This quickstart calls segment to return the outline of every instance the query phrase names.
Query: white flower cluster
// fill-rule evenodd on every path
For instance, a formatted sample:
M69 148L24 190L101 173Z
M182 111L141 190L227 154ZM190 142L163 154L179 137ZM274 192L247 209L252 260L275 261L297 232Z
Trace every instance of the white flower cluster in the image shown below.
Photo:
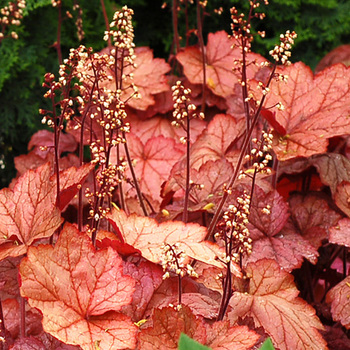
M286 65L290 64L289 57L290 59L291 53L291 49L295 39L297 38L297 34L293 31L294 32L290 32L289 29L285 34L281 34L280 37L280 44L275 46L274 49L269 52L269 54L273 57L276 62L280 62L281 64Z
M181 277L184 277L186 274L193 277L198 277L198 275L190 264L184 264L185 258L185 253L179 249L179 245L176 243L171 245L169 244L165 244L161 247L163 248L162 263L163 270L164 272L163 279L170 278L170 271Z

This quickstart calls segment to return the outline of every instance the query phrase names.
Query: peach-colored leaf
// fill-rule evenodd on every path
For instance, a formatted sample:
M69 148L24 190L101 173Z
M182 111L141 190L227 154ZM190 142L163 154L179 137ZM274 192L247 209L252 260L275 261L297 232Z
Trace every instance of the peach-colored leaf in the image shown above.
M237 150L237 144L239 136L242 134L244 126L241 122L237 122L232 116L223 114L217 114L191 147L190 152L190 169L198 171L202 165L209 161L215 161L223 159L227 159L231 163L235 165L238 158L239 150ZM179 189L176 178L180 177L185 178L186 160L184 156L180 161L176 163L171 171L171 178L164 188L163 195L164 195L173 190L175 191Z
M0 191L0 260L8 256L17 256L25 253L27 249L35 240L46 237L50 237L60 225L62 221L60 212L72 199L78 191L79 186L84 180L94 165L86 164L79 168L72 167L60 172L60 197L61 201L58 208L57 203L56 175L51 175L52 168L49 162L34 170L29 170L21 177L17 181L12 190L6 188Z
M222 272L219 268L200 262L195 262L197 263L193 266L195 270L198 275L197 282L202 284L209 289L217 292L222 293L223 289L222 285L222 281L216 277Z
M207 128L193 145L191 149L191 167L198 169L201 165L210 160L215 161L215 160L230 156L231 152L235 149L234 147L237 142L238 137L242 134L244 127L243 123L237 123L233 116L222 114L217 114L209 124Z
M137 116L137 118L141 120L145 120L153 117L156 115L161 114L165 114L173 109L173 104L172 93L171 89L163 92L153 95L152 96L154 100L154 104L150 105L146 110L140 110L140 109L131 111L134 112ZM129 112L128 116L132 115ZM168 80L168 85L169 83L169 78Z
M153 53L151 49L147 47L140 47L135 49L135 53L136 57L135 62L137 66L136 68L132 69L133 76L133 82L137 87L141 95L141 99L131 99L128 103L128 105L136 109L145 110L151 105L155 103L154 97L152 95L170 90L165 74L170 71L170 66L166 63L164 59L158 58L153 58Z
M45 158L47 152L53 152L54 144L54 133L50 131L46 130L40 130L34 134L31 138L28 144L28 150L32 149L34 146L36 154L37 154L43 158ZM70 134L60 133L59 142L59 155L63 152L74 152L77 147L77 143L74 137ZM40 149L40 147L48 148L44 150Z
M130 318L118 312L124 306L131 302L135 284L134 280L129 276L123 275L122 266L122 260L112 248L96 251L87 235L78 231L74 226L66 224L55 246L43 245L28 248L28 257L22 260L19 268L22 282L21 289L21 295L27 298L30 305L39 309L43 315L43 326L44 330L67 344L80 345L83 350L95 350L97 345L106 350L131 348L135 346L136 327L132 323Z
M153 200L161 201L160 193L162 183L166 181L173 166L181 157L184 153L184 148L182 144L176 143L174 139L162 136L153 137L144 143L137 137L129 134L127 138L130 154L135 163L135 171L140 184L141 189L144 194L150 196Z
M285 160L297 157L308 157L314 154L326 152L329 137L350 133L350 101L348 97L350 92L350 70L341 64L335 65L326 69L314 76L310 68L300 62L280 69L277 72L288 76L288 82L273 82L265 105L270 106L280 102L285 106L285 111L277 111L276 120L286 132L286 136L277 136L274 140L274 149L279 160Z
M169 221L158 224L154 219L133 214L127 216L124 211L113 209L111 213L107 214L107 217L114 227L124 242L141 251L143 257L152 262L159 263L163 260L163 248L164 244L172 245L178 243L178 249L184 252L186 256L215 266L222 267L222 263L217 259L217 255L221 250L215 243L204 241L208 230L204 227L194 223L185 224L179 221Z
M0 192L0 261L8 256L17 256L26 253L27 247L31 245L34 240L37 239L51 236L62 222L60 212L56 206L56 195L55 188L50 180L51 170L50 164L48 163L34 170L30 170L20 177L15 185L13 190L3 189Z
M331 303L331 310L334 321L340 321L343 326L348 330L350 327L350 305L349 301L350 293L350 276L347 277L328 292L326 299L327 303Z
M196 317L187 306L183 305L180 311L175 311L173 308L167 307L160 309L155 309L152 320L153 324L147 326L141 330L140 339L140 349L145 350L152 349L166 350L177 349L180 333L184 333L200 343L209 346L214 350L248 350L255 344L259 337L254 331L250 331L247 326L237 326L231 327L228 321L215 322L211 325L205 323L201 317Z
M315 70L316 73L319 72L327 67L337 63L342 63L347 66L350 66L350 46L349 44L345 44L337 47L323 57L316 67Z
M249 349L256 343L260 336L246 326L236 326L230 327L229 321L220 321L214 323L210 326L207 326L207 338L206 345L209 346L213 350L245 350Z
M163 350L178 349L178 341L181 333L185 333L192 338L201 343L205 342L206 333L203 320L195 317L188 307L183 306L179 312L170 307L166 307L161 309L155 309L152 319L153 323L152 325L147 325L151 322L146 323L139 336L139 341L140 349L145 350Z
M32 151L27 154L23 154L19 156L15 157L14 161L17 172L17 176L21 176L22 175L27 171L31 169L33 170L44 164L50 161L53 165L53 154L48 153L46 157L47 158L43 158L38 155L33 151Z
M195 278L184 276L182 280L182 296L186 295L185 299L185 303L188 303L191 310L195 315L201 315L202 312L211 316L209 317L213 319L215 312L217 316L216 307L220 303L221 297L220 293L210 290L200 283L197 282L197 278ZM146 317L152 313L154 309L165 307L170 303L177 306L178 300L178 278L174 276L165 279L158 289L154 293L145 313ZM210 305L209 310L203 311L204 306L205 304ZM201 300L199 306L195 305L194 299ZM196 293L197 297L193 297ZM221 268L220 272L222 272Z
M144 121L136 119L130 122L131 126L131 133L139 137L142 142L145 143L153 137L162 136L171 138L179 142L181 137L185 136L185 131L181 128L177 128L171 125L171 122L167 119L159 117L155 117ZM191 132L190 136L192 144L196 140L206 126L205 121L197 119L193 119L191 122Z
M190 162L191 176L196 177L198 181L202 182L201 177L202 171L212 173L216 171L214 166L212 169L209 164L200 170L201 166L210 161L222 161L218 170L220 177L212 175L206 182L212 182L203 192L209 191L225 177L225 162L227 161L235 166L240 152L237 148L238 138L242 134L244 127L244 122L236 122L235 118L229 115L222 114L218 114L211 121L203 132L198 138L191 147L190 152ZM171 171L171 176L169 181L165 185L162 191L162 195L165 196L172 191L176 191L183 187L186 176L186 159L185 155L180 161L175 164ZM226 172L227 175L232 170L232 166L228 165Z
M234 322L240 317L245 317L249 316L253 318L255 323L256 327L262 326L270 336L275 346L281 350L327 349L326 343L318 331L324 329L316 315L315 310L302 299L297 296L299 292L293 281L293 276L279 267L275 260L263 259L248 265L246 271L250 278L247 292L235 291L230 301L231 308L228 314L229 319Z
M189 293L182 293L181 297L181 301L182 305L185 305L190 308L192 312L195 316L199 316L203 317L207 319L215 319L218 314L220 303L219 297L214 299L210 296L195 292L191 292ZM178 301L178 293L173 294L169 293L165 298L162 298L161 302L157 304L156 308L162 308L167 306L170 304L176 305Z
M238 43L235 40L229 37L225 31L220 31L215 33L209 33L207 45L205 49L206 63L206 85L214 94L225 97L233 93L234 86L238 81L238 76L232 71L234 59L241 59L241 52L237 45L233 50L231 46ZM202 84L203 80L203 61L201 51L196 45L192 47L187 47L184 51L177 54L176 58L182 65L184 69L184 73L188 79L193 84ZM250 62L254 61L259 62L265 61L265 59L259 55L252 53L248 53L247 58ZM254 64L248 65L248 78L253 78L258 69Z
M45 158L39 157L33 150L27 154L15 157L15 166L18 172L16 176L21 176L27 171L31 169L33 170L46 163L50 162L54 173L54 155L48 152ZM59 163L59 167L60 171L68 168L74 166L79 167L80 162L78 157L74 153L70 153L66 156L60 158Z
M223 194L222 190L223 184L228 182L233 171L233 166L225 159L219 159L215 161L208 161L201 166L199 170L192 168L190 170L190 178L193 184L193 188L191 189L190 196L191 210L202 209L208 204L215 209L215 205L221 198ZM174 179L180 187L184 190L186 186L185 177L178 173L179 174L174 174ZM169 181L168 187L171 183Z
M124 74L133 74L133 80L126 78L123 82L124 86L128 86L133 82L136 86L140 94L141 98L131 98L131 95L134 93L132 89L126 89L122 91L121 98L122 101L128 101L127 105L138 110L145 111L150 106L156 104L153 95L170 90L165 74L170 71L170 66L166 63L164 59L157 58L153 58L153 53L151 49L147 47L139 47L135 49L135 58L134 62L136 65L136 69L130 65L124 68ZM115 89L115 81L112 80L104 84L104 87L111 89ZM105 53L106 49L105 49L100 52ZM110 75L114 76L114 72Z
M208 319L215 319L218 314L220 303L219 305L219 300L214 299L209 296L198 293L182 293L182 300L183 304L189 307L193 313L197 316L201 316Z

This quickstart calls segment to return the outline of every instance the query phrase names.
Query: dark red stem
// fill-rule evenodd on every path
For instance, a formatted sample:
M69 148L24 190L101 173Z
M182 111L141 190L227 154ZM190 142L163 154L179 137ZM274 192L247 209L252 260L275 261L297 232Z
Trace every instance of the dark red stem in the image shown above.
M186 186L185 193L184 204L183 219L182 217L183 222L187 223L188 219L188 206L189 202L190 184L190 117L188 114L187 118L186 135Z
M127 144L127 142L125 142L124 145L125 152L127 160L131 173L135 187L140 204L142 210L144 215L147 216L148 216L147 210L144 203L142 193L133 167L131 158ZM122 134L124 139L126 139L126 134L124 131Z
M59 64L62 65L63 60L62 60L61 41L61 35L62 17L62 1L60 0L57 2L58 12L58 19L57 36L56 49L58 56Z
M201 52L202 60L203 79L202 88L202 97L201 112L205 113L206 93L206 59L204 41L203 42L202 24L201 7L199 1L200 0L197 0L196 12L197 18L197 28L198 32L197 35Z
M110 26L107 14L105 5L104 0L100 0L103 14L105 22L106 29L109 33L110 29ZM107 42L109 47L111 47L112 46L111 41L111 39L109 35L108 34L108 38Z
M174 35L175 49L175 56L180 50L180 46L178 28L178 4L177 0L173 0L172 13L173 31Z
M244 140L234 173L232 175L227 188L231 188L235 182L240 172L242 166L243 160L247 152L248 147L250 143L252 134L255 126L259 117L261 109L262 108L266 98L266 95L263 95L258 108L256 111L249 130L248 129ZM216 225L222 213L222 210L227 200L229 194L226 190L224 193L208 229L208 233L207 238L213 235ZM265 87L269 87L270 84L275 73L276 67L276 63L273 67L271 74L267 83Z

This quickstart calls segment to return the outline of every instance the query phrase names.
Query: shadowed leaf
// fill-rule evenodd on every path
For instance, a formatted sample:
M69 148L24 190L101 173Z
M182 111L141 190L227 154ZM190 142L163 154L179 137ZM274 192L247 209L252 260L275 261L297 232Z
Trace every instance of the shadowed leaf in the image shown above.
M331 310L334 321L340 321L343 326L348 330L350 327L350 305L349 301L350 293L350 275L342 281L329 291L326 298L327 303L331 303Z
M251 206L251 213L249 217L250 225L248 225L253 243L252 254L247 258L247 262L254 262L264 258L274 259L279 265L287 271L291 271L295 268L300 267L304 258L308 259L311 263L316 263L318 255L317 250L305 239L298 233L289 219L288 206L276 190L264 190L256 185ZM265 212L266 208L269 212Z
M295 194L290 196L289 200L291 215L295 224L302 236L302 237L306 239L317 249L321 246L323 240L328 238L330 227L334 226L340 219L342 216L329 207L329 201L327 201L325 197L322 197L319 193L315 192L304 196L300 194Z

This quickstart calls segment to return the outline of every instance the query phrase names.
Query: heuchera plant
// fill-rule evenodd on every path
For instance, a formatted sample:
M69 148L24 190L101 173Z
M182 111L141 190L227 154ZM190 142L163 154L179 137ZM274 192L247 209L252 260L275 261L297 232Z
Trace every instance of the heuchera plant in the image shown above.
M95 350L136 349L177 349L181 333L214 350L231 349L258 349L269 336L277 349L349 349L346 333L350 326L348 259L350 216L350 164L349 157L350 111L350 70L340 63L325 68L316 75L303 63L290 64L289 59L296 34L288 31L280 36L280 43L271 50L272 62L250 51L254 35L265 35L252 29L253 19L265 17L258 9L259 1L251 0L248 16L231 9L232 33L210 33L204 47L201 25L205 2L196 1L198 45L181 48L176 17L182 7L174 1L174 53L168 61L156 58L148 47L135 48L133 41L132 10L125 6L116 12L105 33L107 48L97 53L83 46L73 49L61 65L58 78L50 72L45 75L46 96L51 102L51 110L40 110L43 120L53 131L43 130L33 135L29 145L30 152L15 159L18 175L9 188L0 190L0 349L72 349Z

